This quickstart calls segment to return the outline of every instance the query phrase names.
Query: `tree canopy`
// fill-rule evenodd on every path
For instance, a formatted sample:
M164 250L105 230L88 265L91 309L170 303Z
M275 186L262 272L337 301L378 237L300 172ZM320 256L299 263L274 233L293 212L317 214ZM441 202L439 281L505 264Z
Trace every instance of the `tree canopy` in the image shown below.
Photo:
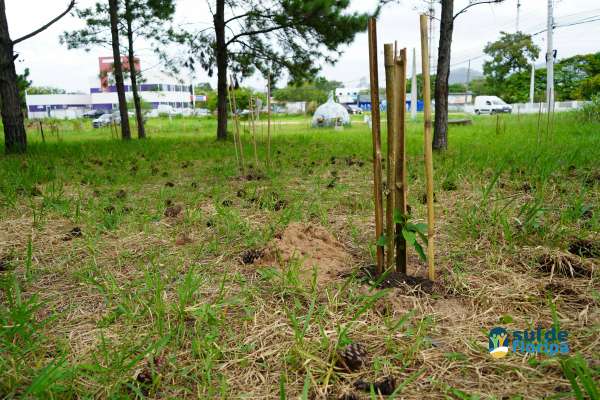
M538 58L540 52L540 48L534 44L531 35L520 32L513 33L501 32L501 36L499 40L487 44L484 49L484 53L492 59L484 62L483 67L484 74L488 80L490 86L495 87L502 85L509 74L522 72L529 69L530 64Z
M227 135L227 86L228 74L232 73L238 78L248 77L259 71L265 76L271 75L273 81L285 71L291 83L296 84L314 79L322 64L335 62L340 53L339 46L353 42L356 33L366 30L369 14L349 11L350 0L206 0L213 19L213 28L182 32L172 32L172 37L187 45L190 51L182 58L182 66L193 69L198 65L211 76L217 71L218 81L218 123L217 138L224 139Z

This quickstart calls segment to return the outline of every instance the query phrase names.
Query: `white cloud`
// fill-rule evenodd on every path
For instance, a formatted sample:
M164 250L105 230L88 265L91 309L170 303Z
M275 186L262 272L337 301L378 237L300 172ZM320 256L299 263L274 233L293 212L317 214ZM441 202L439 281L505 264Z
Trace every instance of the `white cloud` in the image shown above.
M68 16L47 30L34 38L16 45L16 50L19 54L17 69L21 71L28 66L35 85L45 85L61 87L70 90L86 90L97 81L97 56L111 55L111 50L99 48L88 53L81 50L69 50L57 40L63 31L79 28L83 24L72 16ZM486 43L497 39L501 30L514 31L516 18L516 0L508 0L500 5L483 5L474 7L456 20L453 44L452 65L466 67L466 60L473 59L471 66L480 70L483 61L482 50ZM382 11L378 22L380 55L385 42L398 41L399 46L409 48L409 57L414 46L419 51L419 38L418 15L425 2L421 0L403 0L398 4L387 5ZM7 14L11 36L16 38L38 27L65 8L69 0L6 0ZM350 85L369 75L367 34L362 32L346 50L335 66L324 66L323 73L328 78L343 81ZM600 20L592 23L559 28L555 32L555 45L560 59L576 54L600 51ZM589 16L600 15L600 10L597 0L556 0L555 15L557 24L573 22ZM209 26L212 18L202 0L179 0L176 20L180 26ZM521 0L521 30L533 34L545 28L547 0ZM369 10L374 9L375 0L354 0L352 9ZM140 52L143 69L156 64L156 58L149 52ZM535 36L536 43L545 51L545 33ZM250 85L258 87L265 83L259 76L247 81ZM204 72L199 72L195 80L215 82L215 78L209 79ZM78 0L78 6L92 5L94 0ZM467 4L467 0L455 0L456 10ZM383 78L383 67L380 59L380 72ZM434 44L438 39L437 33L434 38ZM159 75L156 68L152 74Z

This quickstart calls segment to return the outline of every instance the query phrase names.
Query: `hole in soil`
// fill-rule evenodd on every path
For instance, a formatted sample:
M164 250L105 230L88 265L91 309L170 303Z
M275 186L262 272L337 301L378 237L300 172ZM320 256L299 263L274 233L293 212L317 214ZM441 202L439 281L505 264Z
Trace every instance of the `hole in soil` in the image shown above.
M551 282L546 285L545 285L544 289L545 291L549 291L553 294L555 295L559 294L563 296L577 296L580 294L571 288L567 287L562 284L555 282Z
M124 199L127 195L126 191L122 189L115 194L115 197L118 199Z
M589 258L593 258L600 257L600 244L592 242L593 241L582 239L578 239L572 242L571 242L568 248L569 253L577 255L582 257Z
M265 175L263 174L259 171L252 171L245 176L246 180L250 181L255 180L261 180L265 178Z
M169 181L170 182L166 182L165 185L167 187L174 187L175 185L174 183Z
M227 199L222 202L222 206L227 207L228 207L232 206L233 202L230 200Z
M376 265L370 265L359 269L358 278L375 287L383 289L386 288L406 288L407 285L418 293L420 292L430 294L434 293L434 282L422 277L414 276L410 276L399 272L393 271L388 272L384 277L377 277L376 269Z

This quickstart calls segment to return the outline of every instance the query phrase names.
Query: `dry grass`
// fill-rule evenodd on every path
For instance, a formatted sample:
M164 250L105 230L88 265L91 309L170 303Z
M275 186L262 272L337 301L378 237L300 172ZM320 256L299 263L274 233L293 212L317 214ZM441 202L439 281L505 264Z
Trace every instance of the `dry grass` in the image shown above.
M336 398L348 393L370 398L353 387L358 379L372 383L391 375L399 388L396 397L410 399L482 398L549 399L571 390L557 358L511 355L501 360L492 360L487 351L487 333L494 325L519 330L558 323L569 332L569 346L591 363L600 357L598 259L569 254L563 238L572 237L559 211L573 198L550 191L542 195L548 212L541 228L522 216L537 197L520 189L522 178L503 173L504 187L496 187L487 201L483 193L494 172L465 169L455 174L456 189L437 191L436 256L440 279L432 293L417 292L406 286L381 290L369 287L351 274L373 261L373 230L369 163L347 165L343 158L365 159L370 149L351 143L347 148L335 145L310 158L299 150L307 143L283 142L290 153L274 157L278 170L259 180L236 179L228 165L234 166L228 146L218 150L215 159L194 157L194 151L163 160L160 169L169 175L145 174L156 162L138 160L139 172L133 177L121 167L129 160L94 165L94 174L115 176L116 182L101 181L78 188L75 179L64 175L65 189L59 198L49 199L50 182L40 183L43 197L16 197L13 205L4 207L0 222L0 255L8 260L9 270L1 273L4 290L0 294L4 322L11 320L16 281L23 299L35 298L39 306L30 312L39 325L19 352L1 342L0 353L5 360L0 391L10 397L22 395L49 362L65 359L63 364L36 396L116 398L224 398L273 399L284 393L285 397ZM297 220L335 236L316 253L325 257L329 251L347 256L346 273L324 280L306 273L303 255L247 265L240 261L245 251L265 248ZM337 368L337 351L350 342L361 343L367 348L367 365L354 373ZM422 172L414 171L409 197L414 221L424 220L425 210L419 201ZM427 267L412 253L408 273L424 277ZM595 216L590 229L578 224L573 232L594 241ZM584 194L586 202L599 200L597 184ZM193 143L165 144L174 152ZM73 227L81 227L82 237L68 237ZM494 212L500 209L508 216L504 224ZM181 211L172 215L166 209L181 204ZM138 148L133 151L155 154L147 148ZM451 165L451 153L442 164ZM188 158L195 164L181 167ZM26 340L17 333L15 343ZM332 165L330 152L339 160Z

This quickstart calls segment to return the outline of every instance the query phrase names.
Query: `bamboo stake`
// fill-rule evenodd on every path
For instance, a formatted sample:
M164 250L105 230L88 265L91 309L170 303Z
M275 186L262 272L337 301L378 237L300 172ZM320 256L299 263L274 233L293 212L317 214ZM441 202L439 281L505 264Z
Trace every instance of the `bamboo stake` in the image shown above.
M268 107L267 113L268 117L267 126L267 165L269 169L270 167L271 142L271 72L269 71L267 82L267 109Z
M384 59L386 78L387 118L387 142L388 146L387 165L387 196L386 219L387 250L386 269L391 269L394 264L395 231L394 216L394 211L396 192L396 146L398 129L397 100L397 89L395 59L394 48L394 44L384 44Z
M255 111L256 101L253 102L253 98L254 97L250 96L250 113L252 134L254 151L255 164L255 168L258 170L259 166L258 155L257 150L256 131L255 122L256 124L255 117Z
M399 210L403 217L407 214L407 183L406 160L405 122L406 112L406 83L407 53L406 48L400 50L400 58L397 60L395 68L397 84L395 88L397 89L396 97L398 100L397 108L398 128L398 134L396 142L396 182L395 209ZM407 252L406 241L402 234L403 224L396 224L396 271L407 274Z
M236 136L235 130L233 135L234 139L234 144L236 160L236 164L239 170L242 171L242 167L240 163L238 147L237 134ZM232 116L233 122L235 125L235 116L233 110L232 100L231 95L231 85L229 82L228 85L227 91L229 107L231 116Z
M424 111L424 148L427 196L428 226L428 244L427 248L428 276L431 281L435 280L434 251L434 219L433 196L433 171L432 148L432 121L431 102L430 83L428 38L427 15L421 15L420 19L422 63L423 89Z
M383 199L382 176L382 166L381 143L379 92L378 71L377 48L376 19L371 17L368 24L369 44L370 75L371 97L371 122L373 146L373 162L374 184L375 220L375 230L376 242L382 237L384 231L383 218ZM377 274L383 273L384 259L384 246L377 245L376 250Z
M237 141L239 146L240 157L242 169L242 174L244 175L246 174L245 170L245 166L243 150L243 145L241 140L240 127L239 117L237 113L237 104L235 92L235 89L232 90L233 107L235 111L234 115L234 119L237 137ZM234 81L231 79L232 83Z

